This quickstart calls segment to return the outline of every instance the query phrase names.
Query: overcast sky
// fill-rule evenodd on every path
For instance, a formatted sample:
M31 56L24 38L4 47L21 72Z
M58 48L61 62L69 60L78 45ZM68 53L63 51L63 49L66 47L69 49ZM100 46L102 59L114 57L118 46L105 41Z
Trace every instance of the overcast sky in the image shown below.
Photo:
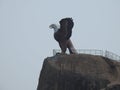
M74 44L75 48L80 49L93 49L108 50L117 54L120 55L120 0L0 0L0 90L36 90L37 85L40 71L42 66L42 63L44 59L45 58L53 55L52 50L55 48L59 48L58 43L54 40L53 35L53 30L49 29L49 25L53 23L58 23L60 19L67 17L72 17L74 21L75 24L73 30L73 34L71 38Z

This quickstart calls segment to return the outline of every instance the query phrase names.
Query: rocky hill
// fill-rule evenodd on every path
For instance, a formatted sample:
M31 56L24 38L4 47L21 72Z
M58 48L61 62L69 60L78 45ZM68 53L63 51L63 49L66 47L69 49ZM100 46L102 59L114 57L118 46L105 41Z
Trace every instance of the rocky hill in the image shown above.
M49 57L44 60L43 66L40 75L37 90L120 90L120 62L115 61L104 57L99 56L89 55L79 54L81 55L56 55L52 57Z

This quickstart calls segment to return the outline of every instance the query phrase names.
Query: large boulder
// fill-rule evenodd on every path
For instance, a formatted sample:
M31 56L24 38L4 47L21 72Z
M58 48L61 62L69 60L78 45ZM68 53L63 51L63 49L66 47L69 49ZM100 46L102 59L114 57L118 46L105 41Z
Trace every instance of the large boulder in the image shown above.
M49 57L44 60L43 66L40 74L39 81L38 85L37 90L120 90L120 62L115 61L101 56L87 55L81 54L79 55L56 55L52 57ZM116 84L113 84L114 83Z

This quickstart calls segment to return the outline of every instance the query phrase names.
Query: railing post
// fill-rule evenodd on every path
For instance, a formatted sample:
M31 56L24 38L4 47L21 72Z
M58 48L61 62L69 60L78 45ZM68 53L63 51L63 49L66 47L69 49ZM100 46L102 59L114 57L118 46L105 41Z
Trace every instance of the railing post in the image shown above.
M53 56L56 55L56 51L57 50L53 49Z

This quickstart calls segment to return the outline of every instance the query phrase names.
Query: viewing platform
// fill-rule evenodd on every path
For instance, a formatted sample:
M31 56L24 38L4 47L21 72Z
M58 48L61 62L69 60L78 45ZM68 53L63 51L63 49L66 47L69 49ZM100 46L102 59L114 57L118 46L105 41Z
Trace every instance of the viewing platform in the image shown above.
M78 54L88 54L93 55L102 56L110 59L115 60L120 62L120 56L112 52L106 50L106 51L94 49L77 49ZM60 53L62 51L59 49L53 49L53 55L56 55L56 53ZM68 49L67 52L68 54Z

